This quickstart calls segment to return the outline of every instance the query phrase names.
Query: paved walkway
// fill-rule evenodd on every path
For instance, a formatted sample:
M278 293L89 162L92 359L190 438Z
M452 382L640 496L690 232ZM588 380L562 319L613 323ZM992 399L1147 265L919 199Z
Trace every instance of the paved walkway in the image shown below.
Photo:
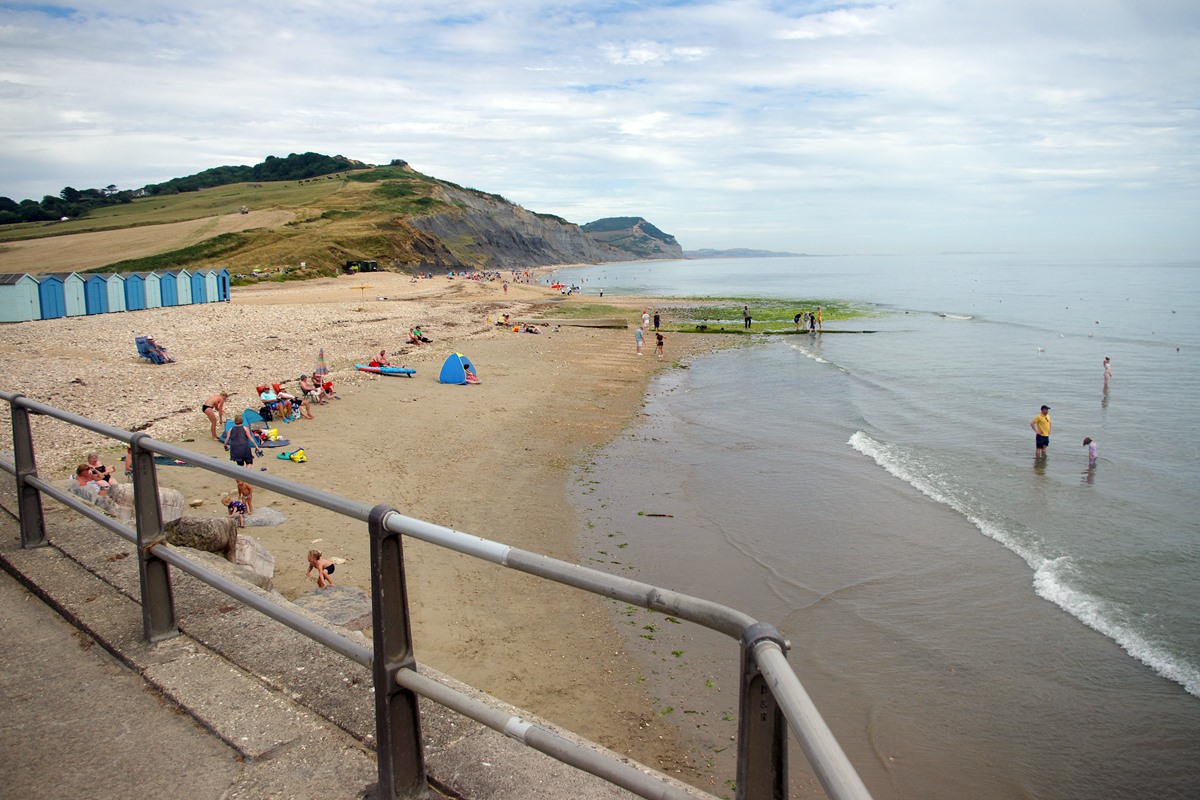
M311 769L297 770L291 758L257 760L253 764L172 704L146 682L12 578L0 570L0 640L5 643L4 668L0 670L0 748L5 796L35 800L169 798L183 794L197 800L225 798L285 798L354 796L354 789L328 775L314 784ZM364 767L373 768L373 759L364 758Z

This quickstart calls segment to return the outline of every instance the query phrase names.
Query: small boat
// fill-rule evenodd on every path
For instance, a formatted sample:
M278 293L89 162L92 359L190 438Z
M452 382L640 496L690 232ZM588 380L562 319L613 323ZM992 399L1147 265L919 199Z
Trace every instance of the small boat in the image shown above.
M398 376L406 376L410 377L415 373L415 369L403 367L384 366L364 364L355 364L357 370L375 374Z

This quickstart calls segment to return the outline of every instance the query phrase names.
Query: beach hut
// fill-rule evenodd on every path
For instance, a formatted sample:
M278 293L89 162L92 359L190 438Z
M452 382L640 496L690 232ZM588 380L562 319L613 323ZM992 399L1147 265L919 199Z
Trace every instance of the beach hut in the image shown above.
M37 280L28 274L2 274L0 278L0 322L17 322L41 319L41 314L38 293L39 284Z
M155 272L139 273L143 278L145 289L145 306L147 309L160 307L162 305L161 298L161 276Z
M207 302L206 291L206 282L205 273L198 272L190 275L191 291L191 304L198 304Z
M145 289L145 283L143 275L138 273L127 273L125 277L125 304L126 310L142 310L146 308Z
M177 287L178 275L174 272L169 271L162 274L160 280L160 294L161 306L166 307L175 306L179 304L179 299Z
M231 284L230 274L227 268L222 268L216 271L217 279L217 301L224 302L229 302L231 298L230 290Z
M191 273L186 269L176 272L177 305L189 305L193 303L192 290Z
M108 305L107 282L105 276L100 274L94 274L87 277L84 288L85 300L85 310L88 315L107 313L109 309Z
M125 299L125 278L122 274L116 273L109 273L105 275L106 279L108 300L108 309L110 313L115 312L122 312L126 310Z
M61 277L51 274L41 275L38 281L38 296L41 313L41 319L50 319L63 317L66 313L63 281Z
M473 373L478 374L474 366L467 357L459 353L453 353L445 361L439 375L439 382L445 384L464 384L468 383L466 372L468 368Z
M63 280L64 304L65 316L86 316L85 283L85 278L77 273L60 273L56 275Z
M220 301L218 270L210 270L205 271L206 302L213 303Z

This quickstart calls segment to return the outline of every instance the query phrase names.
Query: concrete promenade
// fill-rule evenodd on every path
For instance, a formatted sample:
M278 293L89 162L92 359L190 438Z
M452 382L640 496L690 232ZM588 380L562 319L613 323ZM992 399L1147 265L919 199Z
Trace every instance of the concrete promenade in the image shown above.
M146 798L168 796L196 798L348 798L375 797L374 702L369 671L174 569L172 579L181 635L153 646L143 640L134 546L46 499L45 504L50 547L21 549L10 475L0 478L0 641L4 641L0 688L0 795L29 798ZM422 730L432 797L499 800L530 799L616 800L634 795L541 754L457 714L422 699ZM420 672L513 714L519 712L423 667ZM666 778L676 788L700 799L711 796ZM556 731L552 724L522 714L522 718Z

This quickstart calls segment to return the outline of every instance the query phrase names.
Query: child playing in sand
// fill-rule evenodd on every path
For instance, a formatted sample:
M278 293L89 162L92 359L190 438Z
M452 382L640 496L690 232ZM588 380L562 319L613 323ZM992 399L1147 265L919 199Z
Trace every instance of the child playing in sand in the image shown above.
M249 484L241 480L237 480L236 483L239 500L245 505L247 514L253 514L253 503L252 499L253 491L253 487Z
M228 497L224 497L221 502L228 508L228 515L235 518L239 527L245 527L245 515L247 511L246 505L240 500L234 500Z
M1092 467L1096 466L1098 455L1098 447L1096 442L1088 436L1083 441L1083 446L1087 447L1088 453L1088 466Z
M308 569L306 572L306 580L310 579L312 571L316 568L317 572L316 580L319 588L333 585L330 576L335 571L335 564L331 561L322 558L321 552L316 550L310 550L308 553Z

